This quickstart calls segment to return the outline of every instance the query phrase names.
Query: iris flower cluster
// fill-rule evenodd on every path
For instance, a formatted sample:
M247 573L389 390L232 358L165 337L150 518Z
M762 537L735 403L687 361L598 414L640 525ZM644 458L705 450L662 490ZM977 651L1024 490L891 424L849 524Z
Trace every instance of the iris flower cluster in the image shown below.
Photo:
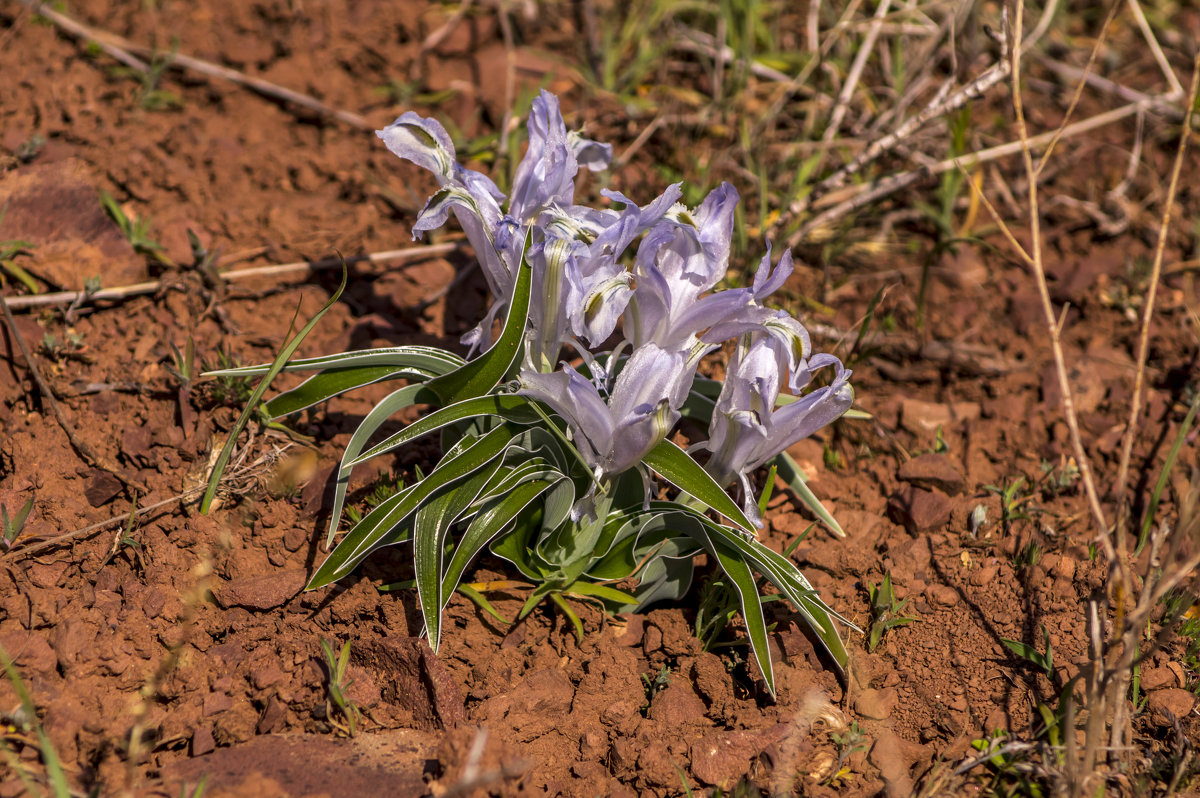
M532 269L533 287L517 392L546 404L568 424L571 439L601 485L633 467L673 430L694 388L701 359L732 341L733 351L711 417L708 439L693 448L709 452L704 467L721 486L740 485L745 512L760 523L748 476L788 447L840 417L854 402L849 370L830 354L813 354L808 333L794 317L767 304L794 270L790 251L773 266L769 245L749 287L713 289L727 273L738 193L732 185L723 182L694 209L681 204L681 184L674 184L645 206L611 189L601 193L615 207L595 208L574 204L575 180L580 168L605 169L613 149L567 130L556 97L544 91L534 101L529 120L529 143L507 200L491 179L458 163L452 139L437 121L408 112L377 134L392 152L433 173L441 185L422 211L413 229L416 239L455 216L476 253L494 300L488 315L463 340L474 350L488 348L494 320L510 301L523 259ZM821 369L830 372L823 386L807 391Z

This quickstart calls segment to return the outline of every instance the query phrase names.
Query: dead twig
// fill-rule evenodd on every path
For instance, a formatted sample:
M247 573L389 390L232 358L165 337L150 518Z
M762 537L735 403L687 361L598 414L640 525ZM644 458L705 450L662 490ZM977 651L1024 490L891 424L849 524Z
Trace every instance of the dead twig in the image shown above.
M7 298L8 307L19 310L49 305L69 304L82 299L97 301L111 300L118 301L133 296L154 293L162 288L162 282L154 281L100 290L90 294L74 291L30 295ZM343 258L326 258L314 261L305 261L242 269L218 273L218 277L225 281L241 280L257 277L269 277L298 272L316 271L341 267ZM460 247L456 242L393 250L348 257L343 260L348 265L360 263L377 263L393 261L417 261L450 253Z
M252 90L266 97L295 105L339 121L360 130L373 130L374 126L360 115L333 108L311 96L294 91L265 80L247 75L234 69L180 53L162 54L165 64L183 68L212 77L223 79ZM154 54L155 50L137 44L123 37L88 26L50 8L38 0L17 0L22 4L72 36L95 44L116 60L140 72L149 73L151 67L132 53Z
M1123 440L1116 484L1117 510L1119 517L1124 511L1128 473L1134 439L1137 433L1149 342L1150 323L1153 316L1171 218L1178 189L1198 93L1200 89L1200 53L1196 54L1184 120L1164 206L1143 311L1139 340L1133 391L1130 406L1130 412ZM1119 542L1124 545L1123 525L1118 521Z

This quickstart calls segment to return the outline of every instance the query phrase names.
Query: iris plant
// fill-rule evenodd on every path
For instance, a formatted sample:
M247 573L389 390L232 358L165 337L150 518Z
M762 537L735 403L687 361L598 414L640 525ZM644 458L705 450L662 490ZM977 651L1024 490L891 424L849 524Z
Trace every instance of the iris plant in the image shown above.
M678 183L644 205L615 191L602 191L610 207L594 208L573 203L579 168L605 169L612 149L567 130L555 96L542 91L528 118L528 149L507 199L487 176L459 165L452 140L439 122L408 112L377 134L393 153L434 174L440 186L415 220L414 238L456 218L477 255L494 302L485 318L464 338L469 360L433 347L401 346L275 364L285 369L317 371L317 375L266 403L269 416L281 417L361 385L388 380L405 380L367 415L352 437L336 474L335 506L326 546L336 537L352 468L423 435L441 431L444 454L433 472L379 504L341 538L308 585L314 589L346 576L374 549L403 542L413 543L417 590L430 644L439 645L441 611L457 588L487 604L461 577L483 548L509 560L535 587L520 615L548 597L584 632L567 598L598 603L607 611L640 609L653 601L682 598L691 582L693 557L705 552L738 589L748 637L769 689L774 690L760 586L771 583L810 626L840 667L847 661L835 617L792 562L756 540L762 512L750 479L759 467L774 463L797 494L838 534L840 529L808 489L784 449L845 414L854 400L847 370L830 354L813 354L807 332L797 320L767 303L794 269L790 252L773 265L769 247L748 287L712 290L727 273L738 192L725 182L694 208L683 206ZM432 412L389 437L369 445L386 419L413 404L429 405ZM683 415L708 425L708 438L683 451L670 437ZM725 346L733 347L723 383L697 375L702 359ZM270 373L262 366L223 372L236 375ZM503 314L503 330L492 340L493 323Z

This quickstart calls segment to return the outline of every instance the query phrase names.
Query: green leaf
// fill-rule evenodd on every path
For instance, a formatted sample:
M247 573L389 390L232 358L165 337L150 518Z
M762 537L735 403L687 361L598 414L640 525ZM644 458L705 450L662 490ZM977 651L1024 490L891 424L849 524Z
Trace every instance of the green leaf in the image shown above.
M487 352L452 372L428 382L429 387L439 395L446 406L454 402L485 395L504 378L518 358L527 322L531 289L531 267L523 256L502 334ZM527 251L530 242L528 236L524 245Z
M753 535L755 527L738 506L703 468L685 452L669 440L664 440L642 458L644 463L672 484L695 497L708 506L728 518Z
M260 402L272 382L302 342L328 310L337 302L345 288L349 274L343 260L341 282L332 296L312 318L281 350L249 398L246 407L232 429L213 467L207 488L200 506L201 513L207 515L220 480L241 432L258 408Z
M614 603L621 606L637 603L637 598L629 593L607 585L577 580L564 589L564 593L595 598L607 603Z
M474 518L456 545L443 575L441 588L444 602L459 585L465 569L479 552L508 527L529 505L555 483L547 480L536 480L519 485L501 499L491 504L482 512Z
M272 419L281 418L357 388L378 382L395 379L417 380L423 382L430 378L430 374L409 367L396 365L371 365L324 370L293 389L278 395L266 403L266 410Z
M481 592L467 584L464 583L457 586L457 591L464 595L472 601L478 606L503 623L508 624L512 622L503 617L486 598Z
M845 533L836 520L807 486L803 473L796 461L785 451L780 453L775 459L774 464L778 469L778 475L797 496L806 507L834 533L839 537L845 538Z
M343 453L336 480L329 528L325 544L327 550L331 545L340 523L349 483L353 468L350 463L366 445L370 438L386 420L400 410L418 403L428 402L437 398L423 385L410 385L393 392L378 403L364 418L352 435Z
M528 424L536 420L536 416L526 412L530 406L529 399L513 394L484 395L462 401L433 412L401 430L352 460L348 465L352 467L397 448L412 440L465 419L483 416L492 417L498 416L517 424ZM432 385L427 383L426 388L432 392Z
M481 468L503 453L512 437L511 430L499 427L475 441L455 455L444 457L435 470L418 483L384 501L349 532L330 554L309 582L307 589L319 588L345 576L374 549L406 539L407 533L396 539L389 539L388 535L433 494Z
M419 602L426 627L430 647L436 654L440 642L441 610L444 605L442 591L442 558L448 533L459 517L476 498L501 465L497 457L489 467L478 471L439 493L417 510L413 525L414 569Z
M723 541L713 539L706 531L702 531L702 539L706 548L715 558L738 592L742 615L753 652L771 695L775 695L773 667L767 637L767 630L757 583L749 566L739 553L731 550Z
M416 345L358 350L290 361L283 367L283 371L289 372L372 366L397 366L415 369L437 375L447 374L464 364L464 359L450 352L434 347ZM255 376L265 374L273 367L271 363L218 370L204 373L206 377L233 376Z

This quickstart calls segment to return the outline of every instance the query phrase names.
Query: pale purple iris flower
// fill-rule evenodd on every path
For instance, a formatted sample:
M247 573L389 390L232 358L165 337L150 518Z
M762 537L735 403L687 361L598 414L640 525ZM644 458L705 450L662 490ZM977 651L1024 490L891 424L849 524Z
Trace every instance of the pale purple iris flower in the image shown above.
M835 356L824 354L807 357L807 351L799 352L804 357L796 358L794 347L772 334L745 335L740 341L729 365L710 425L709 440L702 446L712 453L705 467L719 484L726 485L741 480L745 509L755 522L760 520L747 475L795 443L836 420L852 406L854 393L848 381L851 374ZM790 385L807 385L816 370L833 366L834 374L831 383L778 406L781 373L788 373Z
M484 321L463 340L474 347L488 342L492 322L508 301L522 257L526 234L541 230L541 217L546 214L576 218L592 213L589 209L573 209L574 180L581 164L592 171L606 168L611 157L611 147L567 132L556 97L544 91L534 101L529 120L529 147L517 170L506 212L500 207L504 196L490 179L457 163L453 141L440 123L408 111L377 134L394 154L434 173L442 187L430 198L413 228L414 238L443 225L453 211L480 260L490 290L496 299ZM619 215L610 213L609 222L615 222Z
M634 351L615 380L607 399L600 393L604 386L582 375L566 363L557 371L549 374L526 370L522 371L520 393L544 402L568 423L574 444L599 480L616 475L634 466L667 435L680 417L678 410L671 406L667 398L679 389L671 380L679 379L684 371L681 355L648 344Z

